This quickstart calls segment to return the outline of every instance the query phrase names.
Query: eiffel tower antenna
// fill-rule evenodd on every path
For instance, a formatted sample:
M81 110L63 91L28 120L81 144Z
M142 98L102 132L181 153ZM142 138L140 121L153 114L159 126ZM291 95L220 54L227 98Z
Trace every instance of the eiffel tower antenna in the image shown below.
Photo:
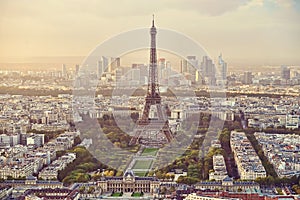
M152 27L154 27L154 14L151 16L153 16L152 23Z

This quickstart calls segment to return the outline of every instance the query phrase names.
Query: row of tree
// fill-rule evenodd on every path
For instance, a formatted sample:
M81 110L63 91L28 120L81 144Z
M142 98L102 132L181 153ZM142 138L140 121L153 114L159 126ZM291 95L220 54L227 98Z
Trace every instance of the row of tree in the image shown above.
M97 170L98 169L104 169L108 167L101 163L96 159L94 158L86 148L81 146L76 146L78 147L74 147L72 150L66 151L69 152L76 153L76 158L73 162L68 164L63 170L59 171L58 176L58 180L62 181L63 183L67 185L71 184L75 182L87 182L91 179L91 175L90 177L89 172L92 172Z
M246 135L248 139L251 143L254 149L262 162L262 164L264 167L268 176L271 176L275 178L278 177L278 176L274 168L273 164L269 162L268 158L265 156L263 151L256 138L253 133L253 129L249 129L251 130L245 130Z

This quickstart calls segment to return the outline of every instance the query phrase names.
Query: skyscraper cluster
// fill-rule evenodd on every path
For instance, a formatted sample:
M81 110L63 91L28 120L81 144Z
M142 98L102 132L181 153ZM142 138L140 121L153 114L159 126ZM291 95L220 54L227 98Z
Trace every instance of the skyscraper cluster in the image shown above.
M223 60L222 55L221 53L218 59L218 71L212 59L207 56L203 56L200 64L196 56L187 56L186 59L181 60L180 65L180 71L186 78L190 80L196 84L202 84L213 85L226 84L227 76L227 63Z
M112 73L113 72L118 68L120 67L121 63L120 59L118 56L117 58L111 57L109 62L109 58L104 56L101 56L101 59L97 61L97 77L100 78L104 72Z
M202 77L203 77L205 83L209 85L216 85L216 68L212 60L207 56L203 56L203 58L201 64Z

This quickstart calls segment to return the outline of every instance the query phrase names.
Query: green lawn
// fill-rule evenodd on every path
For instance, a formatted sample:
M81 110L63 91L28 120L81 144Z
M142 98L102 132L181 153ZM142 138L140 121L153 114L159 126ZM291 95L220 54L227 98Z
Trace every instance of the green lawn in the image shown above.
M133 173L137 176L142 177L146 177L148 173L149 172L144 172L136 171Z
M133 168L134 169L149 169L151 167L152 161L153 160L137 160L134 165Z
M141 156L156 156L157 153L159 149L157 148L145 148L142 153Z
M111 196L116 197L121 197L123 194L119 192L114 192L116 193L112 193Z
M133 197L142 197L143 195L143 193L137 192L136 193L132 193L131 197L132 196Z

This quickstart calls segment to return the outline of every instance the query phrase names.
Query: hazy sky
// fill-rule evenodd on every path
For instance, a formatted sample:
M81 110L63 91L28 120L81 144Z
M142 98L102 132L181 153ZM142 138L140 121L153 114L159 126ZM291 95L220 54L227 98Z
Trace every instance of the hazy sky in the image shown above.
M87 0L0 0L0 57L63 56L85 56L100 43L118 33L138 28L150 26L152 14L155 14L157 27L176 30L192 38L204 47L211 56L215 59L221 51L224 58L230 65L300 65L300 0L294 0Z

